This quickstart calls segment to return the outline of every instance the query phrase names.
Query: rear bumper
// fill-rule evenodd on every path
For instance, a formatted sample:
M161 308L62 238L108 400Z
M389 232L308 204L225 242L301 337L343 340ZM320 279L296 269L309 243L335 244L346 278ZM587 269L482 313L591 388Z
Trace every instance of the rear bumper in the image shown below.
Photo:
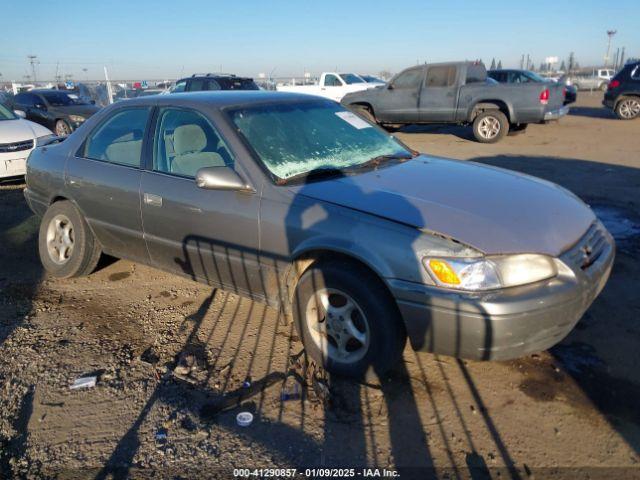
M557 109L545 112L544 117L544 121L548 121L557 120L566 115L569 113L569 107L565 105Z
M609 99L605 97L605 98L602 103L603 103L604 106L611 109L614 109L615 103L613 99Z
M556 278L526 286L479 294L463 293L397 280L390 280L389 284L398 304L412 347L417 350L478 360L504 360L547 349L559 342L570 332L603 288L610 274L615 254L615 244L607 233L608 243L601 256L586 270L573 271L566 266Z

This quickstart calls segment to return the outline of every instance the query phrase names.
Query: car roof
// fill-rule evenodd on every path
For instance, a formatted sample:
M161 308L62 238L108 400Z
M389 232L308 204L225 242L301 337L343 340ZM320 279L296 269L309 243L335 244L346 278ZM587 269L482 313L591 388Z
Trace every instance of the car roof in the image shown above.
M127 100L127 106L142 105L164 105L190 107L204 106L218 108L224 108L230 106L242 106L261 103L282 102L308 102L321 100L328 101L326 98L313 96L304 94L258 90L219 90L215 91L202 91L196 92L174 93L165 95L142 97L138 97Z
M244 76L237 76L234 74L221 73L219 74L196 74L186 77L179 79L176 83L180 81L184 81L192 79L213 79L215 80L220 79L243 80L253 80L253 78Z

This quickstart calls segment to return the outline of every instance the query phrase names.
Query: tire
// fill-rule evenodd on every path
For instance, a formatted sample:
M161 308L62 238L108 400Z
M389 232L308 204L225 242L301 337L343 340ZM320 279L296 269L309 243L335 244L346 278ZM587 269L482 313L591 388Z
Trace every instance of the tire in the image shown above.
M293 305L293 315L295 326L309 356L330 373L349 377L362 378L374 373L379 377L391 371L401 360L406 338L406 332L395 303L381 281L364 268L353 262L331 262L314 263L301 276L296 287Z
M509 130L508 135L510 136L517 135L523 133L524 133L528 126L528 124L511 124Z
M370 107L362 105L352 105L351 107L352 111L374 125L378 123L373 112Z
M602 83L599 88L602 92L606 92L608 89L608 83Z
M499 110L484 110L476 116L473 122L473 133L476 140L481 143L496 143L509 133L509 123L507 117Z
M55 134L62 137L67 136L72 132L71 128L67 122L64 120L60 119L56 121L54 129Z
M615 109L615 113L618 118L622 120L631 120L637 118L640 114L640 97L627 97L622 99L616 104Z
M64 278L76 277L90 274L96 267L101 254L101 249L98 243L81 214L70 201L60 201L51 205L45 213L41 221L38 244L40 259L45 270L55 277Z

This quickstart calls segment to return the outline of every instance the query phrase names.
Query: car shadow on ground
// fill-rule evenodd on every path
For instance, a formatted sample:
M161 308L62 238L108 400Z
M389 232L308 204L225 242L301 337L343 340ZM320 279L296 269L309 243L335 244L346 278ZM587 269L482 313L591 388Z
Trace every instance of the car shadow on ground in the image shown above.
M605 119L617 120L617 118L612 110L603 106L601 107L572 106L570 108L569 115L575 116L579 116L592 118Z
M539 156L496 156L473 158L476 162L526 173L554 182L570 190L591 206L616 240L617 255L610 279L606 287L575 328L564 341L550 350L564 372L572 378L596 407L636 452L640 452L640 411L637 407L637 400L640 396L640 375L635 367L640 361L640 354L637 347L640 337L637 316L640 309L640 299L637 294L637 286L640 280L640 169L582 160ZM551 401L555 392L546 398Z
M472 432L445 368L439 362L437 371L428 371L423 358L412 352L391 374L377 372L359 381L332 376L306 356L290 319L273 309L249 300L242 300L233 307L227 307L231 293L215 289L194 314L185 319L184 327L188 331L166 375L159 383L138 416L116 447L96 478L127 478L139 469L133 460L141 443L140 429L156 403L161 402L177 410L188 410L203 428L221 427L249 439L251 444L267 450L275 465L286 465L309 468L394 467L403 478L437 478L444 474L469 475L473 478L490 478L487 460L481 455L477 435L490 438L501 458L502 472L511 478L520 478L525 472L517 467L490 414L472 376L464 362L452 362L451 366L465 381L470 395L481 414L485 432ZM224 266L233 265L238 258L253 258L257 253L235 245L224 244L201 237L188 236L184 239L182 258L175 259L188 277L215 284ZM436 467L415 395L415 383L425 389L449 460L448 464ZM319 204L305 196L303 187L299 194L304 200L287 213L287 238L292 245L305 229L322 229L332 213L312 226L301 220ZM216 352L229 351L232 359L223 362L220 352L213 359L197 361L207 372L204 378L194 380L181 369L181 360L208 345ZM454 442L442 424L441 408L435 396L444 389L465 437ZM235 415L241 411L249 411L255 416L251 428L243 429L235 425ZM312 428L307 424L318 421L316 415L308 416L307 409L322 410L322 424ZM464 465L454 458L461 442L467 452ZM405 361L417 364L420 374L412 379ZM240 385L230 380L230 370L248 379ZM282 393L289 394L292 381L299 389L299 396L284 398ZM233 278L248 278L251 274L244 265ZM274 255L261 261L275 264L283 259ZM486 321L488 348L492 339L490 323ZM235 283L226 287L228 291L241 291ZM274 400L278 404L275 422L272 408ZM386 442L389 449L379 450L378 445ZM215 259L207 267L202 259ZM264 287L268 280L255 283ZM413 208L409 204L397 207ZM318 267L322 277L325 271Z
M476 142L476 141L473 135L473 131L471 126L444 124L425 124L421 125L417 124L407 125L398 130L398 132L406 134L440 134L451 135L463 140Z

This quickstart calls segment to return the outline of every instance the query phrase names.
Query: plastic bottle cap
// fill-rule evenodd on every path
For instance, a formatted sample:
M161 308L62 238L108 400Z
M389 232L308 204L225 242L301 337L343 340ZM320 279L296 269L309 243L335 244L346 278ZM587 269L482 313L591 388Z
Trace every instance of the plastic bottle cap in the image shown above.
M249 412L239 412L236 418L238 426L246 427L250 425L252 425L251 424L253 420L253 414Z

